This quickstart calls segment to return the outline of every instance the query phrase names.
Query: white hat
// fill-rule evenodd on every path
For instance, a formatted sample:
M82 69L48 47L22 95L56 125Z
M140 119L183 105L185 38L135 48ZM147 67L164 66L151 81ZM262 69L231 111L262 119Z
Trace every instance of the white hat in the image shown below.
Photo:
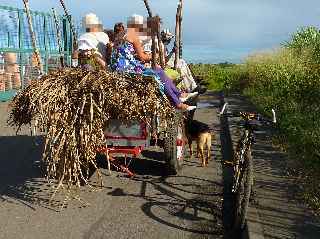
M172 39L173 37L174 39L174 34L173 34L168 30L170 29L164 29L161 33L161 35L162 41L166 42L170 42Z
M174 34L170 32L170 30L168 29L164 29L161 33L162 36L168 38L173 38L174 36Z
M81 35L78 40L78 49L81 50L90 50L96 48L99 43L99 42L95 36L89 33L84 33L86 34Z
M127 24L127 25L131 24L135 23L133 24L138 24L143 25L144 21L144 17L140 15L134 14L132 16L128 17Z
M98 20L100 19L93 13L88 13L90 14L86 14L83 18L83 27L86 28L87 28L93 25L99 25L102 23Z

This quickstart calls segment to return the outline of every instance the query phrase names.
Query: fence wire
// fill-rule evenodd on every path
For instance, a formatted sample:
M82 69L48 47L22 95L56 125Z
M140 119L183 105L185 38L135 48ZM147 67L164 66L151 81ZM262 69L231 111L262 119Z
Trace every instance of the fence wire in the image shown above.
M26 14L24 10L5 6L0 6L0 92L0 100L3 101L10 98L16 91L25 87L35 78L40 74L36 66L36 60L34 56L27 18ZM44 71L47 72L51 69L56 68L60 66L60 57L62 56L66 66L71 65L72 41L72 37L69 23L66 16L57 16L63 52L59 52L56 26L54 17L52 13L39 12L35 11L31 11L32 21L36 39L36 45L40 52L42 62L44 67Z

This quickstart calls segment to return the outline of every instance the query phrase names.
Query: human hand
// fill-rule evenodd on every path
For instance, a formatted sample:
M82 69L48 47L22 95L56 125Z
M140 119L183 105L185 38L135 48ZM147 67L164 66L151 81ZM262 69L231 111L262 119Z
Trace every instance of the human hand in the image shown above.
M147 57L148 58L144 61L146 62L150 62L152 59L152 53L146 53Z

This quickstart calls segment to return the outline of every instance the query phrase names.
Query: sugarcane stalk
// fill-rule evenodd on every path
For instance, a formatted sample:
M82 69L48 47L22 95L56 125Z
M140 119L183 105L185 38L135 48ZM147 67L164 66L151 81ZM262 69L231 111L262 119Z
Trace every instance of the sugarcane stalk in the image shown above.
M148 12L149 17L152 17L152 12L148 2L148 0L144 0L144 3Z
M71 15L70 15L64 2L64 0L59 0L67 18L69 22L71 30L73 37L73 48L76 49L77 49L77 37L75 29L73 24L71 20Z
M59 50L60 59L60 63L61 67L64 67L64 61L62 45L60 32L60 28L59 23L58 21L56 12L54 8L52 8L54 19L56 29L57 39L58 46Z
M90 72L75 68L63 68L43 76L14 97L11 110L9 124L13 126L17 126L36 121L35 127L46 129L43 159L47 165L47 176L48 180L56 179L58 183L56 190L63 190L68 192L73 187L80 187L80 180L88 184L88 171L90 166L97 168L95 163L96 149L105 144L101 135L105 125L112 119L116 118L123 122L134 121L145 122L148 126L156 113L161 120L160 124L166 119L172 118L175 111L167 99L159 97L160 93L157 82L152 79L144 78L140 75L134 77L113 72L101 71L94 71ZM97 169L99 180L102 184L100 170ZM110 156L107 160L111 161Z
M29 4L29 0L23 0L24 5L27 16L28 24L31 37L32 45L34 51L35 57L36 55L37 64L41 74L43 73L43 66L41 60L40 53L37 47L36 43L36 39L32 24L32 20L30 12Z

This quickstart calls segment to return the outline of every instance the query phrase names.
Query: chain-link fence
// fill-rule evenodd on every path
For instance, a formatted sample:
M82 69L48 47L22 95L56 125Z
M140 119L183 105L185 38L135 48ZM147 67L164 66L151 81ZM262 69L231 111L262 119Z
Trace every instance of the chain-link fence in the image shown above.
M26 14L24 10L5 6L0 6L0 93L0 102L9 99L14 95L16 91L23 88L29 84L31 80L39 75L36 59L33 51L28 23ZM31 11L33 27L36 38L36 43L40 53L44 72L48 72L51 68L55 68L59 66L62 58L66 66L71 64L72 44L72 38L69 21L66 16L56 16L56 21L53 13L47 13L35 11ZM59 51L58 39L57 28L61 39L61 51Z

